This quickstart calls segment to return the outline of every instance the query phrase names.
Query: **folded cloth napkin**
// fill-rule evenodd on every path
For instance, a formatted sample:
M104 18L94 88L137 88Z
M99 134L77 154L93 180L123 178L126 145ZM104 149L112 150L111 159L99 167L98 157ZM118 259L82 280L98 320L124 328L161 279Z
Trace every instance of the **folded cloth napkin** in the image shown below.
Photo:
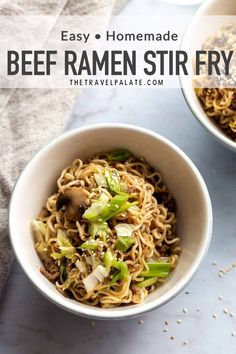
M61 132L71 110L75 98L78 94L77 89L19 89L0 89L0 155L1 159L0 178L0 198L1 202L0 209L0 294L2 290L11 266L13 257L8 234L8 208L12 187L17 177L25 164L37 150ZM6 0L2 0L0 4L0 15L54 15L56 20L60 15L78 15L89 14L96 15L99 11L99 14L105 14L104 18L108 20L110 15L117 10L124 4L126 0L49 0Z

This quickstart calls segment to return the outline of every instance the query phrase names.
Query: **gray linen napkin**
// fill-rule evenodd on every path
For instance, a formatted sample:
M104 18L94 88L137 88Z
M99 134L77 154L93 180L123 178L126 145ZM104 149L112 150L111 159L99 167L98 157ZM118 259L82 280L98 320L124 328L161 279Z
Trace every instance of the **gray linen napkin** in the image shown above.
M76 89L6 89L0 89L0 159L1 163L0 170L0 198L1 202L0 209L0 293L1 293L11 266L13 257L8 234L8 208L12 187L17 177L25 164L37 150L61 132L71 110L75 97L79 94ZM56 18L61 15L70 15L95 14L101 11L108 16L122 6L126 0L49 0L8 0L4 0L0 2L0 15L52 15Z

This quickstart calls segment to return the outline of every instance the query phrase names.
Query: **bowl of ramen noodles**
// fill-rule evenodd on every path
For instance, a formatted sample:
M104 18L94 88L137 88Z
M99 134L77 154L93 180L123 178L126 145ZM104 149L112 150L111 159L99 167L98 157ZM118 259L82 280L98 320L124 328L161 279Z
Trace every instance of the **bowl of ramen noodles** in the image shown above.
M236 144L236 71L231 75L219 77L208 77L203 69L203 72L199 80L200 85L202 80L208 80L207 84L204 83L204 87L198 87L194 89L201 105L206 115L221 132L229 139ZM219 30L209 37L203 45L202 49L207 51L209 50L226 51L235 50L236 46L236 23L222 26ZM236 58L234 57L231 64L235 70L236 64Z
M230 0L224 2L211 0L203 5L196 14L187 29L182 44L182 49L187 48L190 55L199 50L203 51L207 54L201 56L202 60L208 63L208 52L213 51L219 53L225 52L226 57L229 57L230 51L233 52L230 63L228 76L225 71L225 65L222 54L217 67L218 71L213 68L211 76L207 71L208 67L207 64L201 67L199 75L194 75L187 77L181 75L180 80L184 96L191 110L202 125L219 141L232 150L236 152L236 57L235 53L236 43L236 24L235 19L236 11L234 2ZM195 63L193 59L193 68Z
M42 294L57 305L69 311L82 316L101 319L116 319L133 317L162 305L178 294L190 280L196 271L209 245L212 226L212 214L210 198L205 184L198 170L190 160L177 146L158 134L138 127L122 124L108 124L104 125L94 125L72 131L62 135L38 152L25 168L17 182L12 196L9 213L10 238L18 261L29 278Z

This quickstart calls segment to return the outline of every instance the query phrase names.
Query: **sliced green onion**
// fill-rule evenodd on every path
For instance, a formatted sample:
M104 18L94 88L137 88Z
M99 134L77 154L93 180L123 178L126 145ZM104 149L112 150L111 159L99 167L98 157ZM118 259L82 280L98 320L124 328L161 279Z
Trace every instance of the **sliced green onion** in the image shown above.
M137 203L138 202L133 202L131 203L127 201L129 197L129 195L116 195L116 196L112 198L108 203L108 199L101 201L100 198L92 204L90 208L87 209L83 215L85 218L91 221L96 222L102 222L106 221L123 212L130 208L132 205L136 205Z
M106 188L108 187L107 185L107 181L105 176L101 174L94 174L94 177L96 182L98 186L101 186Z
M85 263L79 260L79 259L75 262L75 266L79 269L81 273L85 273L86 272L86 268Z
M131 246L135 243L135 240L133 238L126 236L122 236L124 237L118 237L120 238L116 241L115 246L115 248L120 251L125 252L129 250Z
M111 251L108 249L104 256L104 263L106 270L109 275L110 272L110 268L111 270L112 263L115 259Z
M96 241L92 239L93 240L88 240L82 243L79 247L80 249L95 250L99 247L99 243Z
M65 257L73 261L74 261L76 253L76 249L71 243L67 235L66 231L64 231L60 229L58 229L57 240L57 244L60 250L60 252L55 252L51 254L51 257L55 259L55 260Z
M117 211L126 203L129 197L126 195L115 195L117 196L113 197L102 211L100 214L100 216L101 220L105 221L111 219L113 216L113 214L116 215Z
M109 287L113 286L120 278L120 272L118 272L118 273L112 276L112 279L110 283L109 282Z
M111 209L115 210L121 206L129 199L129 195L125 194L127 195L117 195L110 200L110 209Z
M142 287L148 287L156 283L158 279L157 277L153 277L155 278L150 278L143 281L139 282L135 284L136 286L141 288Z
M51 252L51 257L55 260L61 259L63 256L60 252L53 252L52 254Z
M48 251L48 247L45 241L41 241L37 242L37 243L35 247L38 254L42 256L46 254Z
M115 211L113 211L109 213L104 217L103 216L103 220L108 220L124 212L129 209L132 205L136 205L137 203L138 202L134 202L130 203L128 202L126 203Z
M98 265L93 271L93 272L89 274L86 278L82 279L82 281L84 284L85 288L88 293L93 290L97 285L97 284L102 282L108 275L105 268L101 265Z
M104 257L104 265L107 273L109 274L111 270L112 267L119 271L118 272L118 273L114 275L113 274L112 281L110 282L110 286L111 286L116 283L119 279L126 281L128 280L129 272L127 264L123 261L117 261L111 251L111 250L108 249Z
M45 238L47 234L47 226L44 222L34 219L32 222L32 227L36 244L36 249L37 253L43 257L48 251L48 247L46 241L45 243Z
M34 233L34 235L36 239L36 241L40 241L44 238L41 236L46 236L47 234L47 225L43 222L39 220L35 219L32 222L32 226Z
M107 223L106 222L96 223L94 222L90 224L89 231L93 239L94 238L97 236L99 236L105 243L106 239L106 238L109 232L109 228Z
M148 270L146 270L142 271L139 275L145 277L159 277L164 278L169 276L171 268L171 264L170 263L158 262L154 262L152 263L147 263L148 267Z
M123 184L121 184L120 178L117 170L113 169L112 170L105 168L105 176L108 188L111 192L118 194L124 195L128 194L126 192Z
M91 206L91 207L88 208L83 215L86 219L91 220L95 219L94 220L96 221L99 217L100 214L107 205L109 200L109 197L104 193L102 193L97 201L93 202Z
M127 201L129 197L128 195L117 195L111 199L109 203L109 205L106 210L105 209L101 215L102 220L106 221L125 211L131 207L132 205L136 205L137 203L138 202L133 202L131 203Z
M134 230L134 225L129 224L125 223L120 223L116 225L115 228L118 238L119 237L130 236L128 237L132 236L132 234Z
M133 156L132 153L127 150L123 149L118 149L113 151L109 154L108 155L108 160L113 161L117 161L124 162L129 159L129 158Z
M121 261L113 260L112 264L112 268L113 267L120 271L120 279L124 279L127 278L127 277L129 273L127 264L123 261Z
M65 258L61 260L60 269L59 268L60 279L61 283L64 283L67 278L66 263L66 262Z
M114 285L118 280L122 280L127 281L128 279L129 272L127 264L123 261L121 261L113 260L112 264L112 268L113 267L119 271L120 272L115 275L114 275L110 284L110 286Z

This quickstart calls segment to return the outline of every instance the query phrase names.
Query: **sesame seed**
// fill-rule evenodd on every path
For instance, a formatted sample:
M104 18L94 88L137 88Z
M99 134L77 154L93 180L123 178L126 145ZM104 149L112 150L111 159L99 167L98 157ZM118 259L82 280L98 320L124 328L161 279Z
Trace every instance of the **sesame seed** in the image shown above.
M234 331L232 331L231 336L236 336L236 332Z
M223 297L222 296L218 296L219 301L220 300L223 300Z
M164 328L163 331L164 332L168 332L168 328Z
M222 311L226 314L229 312L227 311L229 310L225 309Z
M183 313L187 313L188 312L187 308L183 308Z
M217 318L218 317L217 314L213 314L212 316L213 318Z
M145 322L143 320L139 320L138 322L139 324L143 324Z
M168 321L166 319L165 324L166 325L168 326Z
M212 264L214 266L218 264L217 261L213 261Z
M187 290L185 293L186 294L188 294L186 295L190 294Z
M182 322L179 318L177 321L178 324L181 324Z
M186 339L183 343L183 345L187 345L188 343L188 341Z
M174 340L174 337L172 336L169 338L172 340Z
M234 317L234 313L232 312L231 311L229 315L231 316L229 317Z
M225 275L226 274L233 269L232 268L230 265L230 267L226 267L226 268L219 269L219 276ZM223 275L220 275L221 274Z

